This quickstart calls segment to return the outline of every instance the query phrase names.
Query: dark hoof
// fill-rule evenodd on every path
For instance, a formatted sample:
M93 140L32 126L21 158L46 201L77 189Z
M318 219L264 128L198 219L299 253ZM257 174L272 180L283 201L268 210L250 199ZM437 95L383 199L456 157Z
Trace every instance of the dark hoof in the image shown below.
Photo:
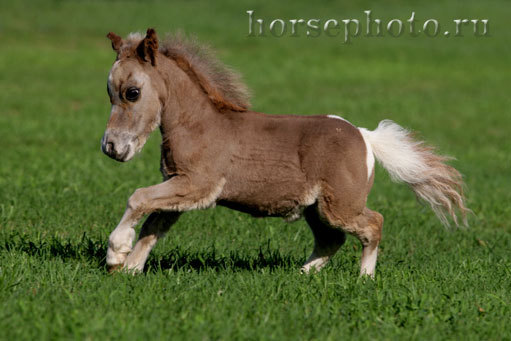
M123 264L117 264L109 266L108 267L108 272L111 274L117 272L118 272L123 269Z

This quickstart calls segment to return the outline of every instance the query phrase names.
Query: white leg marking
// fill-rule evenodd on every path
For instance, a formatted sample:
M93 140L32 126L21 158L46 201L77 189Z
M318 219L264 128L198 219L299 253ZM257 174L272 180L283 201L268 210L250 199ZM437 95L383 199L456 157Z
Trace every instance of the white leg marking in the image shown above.
M321 257L317 256L313 253L302 267L301 270L305 273L310 273L312 269L315 269L315 271L319 271L320 270L327 264L331 257L332 256L325 256Z
M117 227L113 230L109 237L109 246L107 252L106 262L110 266L121 264L123 264L128 254L131 252L132 248L133 241L135 238L136 233L133 227L136 223L131 222L127 221L127 217L128 209L124 215Z
M359 128L362 134L362 136L364 140L366 148L366 162L368 174L368 179L371 177L374 167L375 160L371 145L367 139L366 138L364 133L368 130L364 128Z
M378 250L378 246L375 247L371 249L370 250L368 246L364 248L361 262L361 270L360 274L361 276L366 275L370 275L368 276L374 277L375 269L377 258Z
M111 266L121 264L123 264L125 259L132 249L132 243L135 237L135 230L132 228L124 229L120 229L116 228L110 236L109 241L109 247L108 247L106 260L107 264Z
M142 272L146 261L152 248L153 248L157 241L157 238L154 234L149 236L144 236L143 240L139 240L135 245L132 252L128 256L125 261L125 269L134 271L135 272Z
M127 257L130 262L130 266L134 269L143 269L144 262L156 240L152 241L148 244L143 243L135 247L136 251L131 257L128 257L132 249L133 241L135 237L135 232L134 227L138 221L133 219L133 207L137 207L141 204L137 201L146 200L142 191L153 191L152 196L158 196L158 192L163 190L160 186L165 184L160 184L147 188L138 189L130 198L128 202L128 206L120 222L109 238L109 246L107 252L107 264L110 266L120 265L125 265L125 260L127 263ZM183 201L174 205L162 207L162 209L173 211L185 211L195 209L201 209L211 207L215 205L217 199L221 193L226 181L223 177L217 186L205 197L195 201Z

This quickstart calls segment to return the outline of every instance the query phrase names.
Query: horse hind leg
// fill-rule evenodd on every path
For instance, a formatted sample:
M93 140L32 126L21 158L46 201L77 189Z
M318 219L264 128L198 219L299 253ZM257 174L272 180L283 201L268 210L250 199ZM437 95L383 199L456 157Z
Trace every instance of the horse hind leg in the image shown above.
M307 207L304 211L305 218L313 233L315 241L313 251L311 255L302 267L303 272L308 273L314 269L318 271L326 265L330 259L344 243L346 239L346 236L344 231L338 228L333 227L322 219L321 218L316 205Z
M380 243L383 224L383 216L379 213L371 210L366 207L361 214L354 219L348 226L351 233L357 237L361 242L363 246L362 254L360 276L367 275L371 277L374 277L379 244Z

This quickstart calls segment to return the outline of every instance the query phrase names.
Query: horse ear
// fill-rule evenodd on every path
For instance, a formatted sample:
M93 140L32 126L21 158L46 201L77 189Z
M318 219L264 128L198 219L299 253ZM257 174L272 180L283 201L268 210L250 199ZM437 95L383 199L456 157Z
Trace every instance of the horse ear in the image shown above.
M112 45L112 49L118 53L119 53L122 43L122 38L114 33L113 32L109 32L107 35L107 36L111 41Z
M150 61L154 67L156 63L156 56L158 49L158 39L155 30L150 27L147 31L146 36L139 44L136 49L137 55L139 59L145 62Z

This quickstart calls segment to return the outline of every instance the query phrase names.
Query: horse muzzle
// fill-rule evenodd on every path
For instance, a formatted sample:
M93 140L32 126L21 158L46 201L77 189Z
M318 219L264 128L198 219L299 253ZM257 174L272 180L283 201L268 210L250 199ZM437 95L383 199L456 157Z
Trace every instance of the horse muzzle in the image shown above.
M111 158L117 161L121 162L125 162L130 160L134 156L135 152L135 145L134 140L126 136L120 135L113 133L105 132L101 144L101 150L107 155Z

